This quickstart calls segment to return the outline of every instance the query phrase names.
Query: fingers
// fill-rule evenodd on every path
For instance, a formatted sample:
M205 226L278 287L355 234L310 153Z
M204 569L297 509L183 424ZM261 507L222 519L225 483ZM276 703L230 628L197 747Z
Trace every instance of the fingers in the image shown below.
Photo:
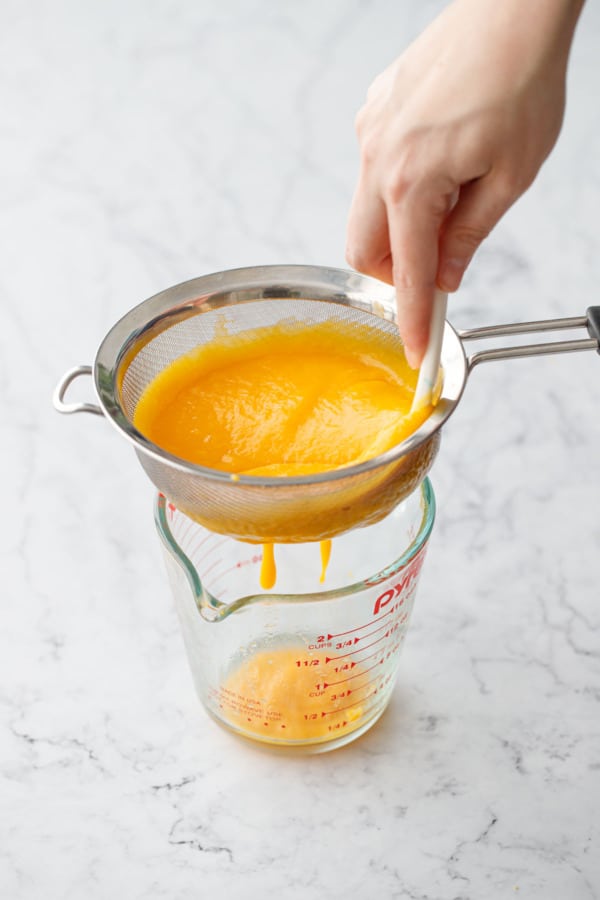
M430 322L436 286L449 293L457 290L473 255L508 209L523 191L523 185L496 172L462 185L458 192L439 192L428 195L421 191L409 193L401 202L387 205L390 241L393 259L393 280L396 290L399 329L404 342L407 359L415 369L420 365L428 343Z
M382 149L377 136L379 129L377 123L383 114L385 104L393 83L393 66L380 73L369 88L367 101L357 115L355 124L361 150L361 168L349 215L346 244L346 260L353 268L391 284L393 277L387 212L380 188L377 162Z
M478 248L522 191L521 186L504 184L496 173L491 174L462 186L457 203L444 222L439 244L439 260L437 276L438 287L448 292L456 291L473 256Z
M388 205L388 216L391 245L393 249L393 281L396 290L398 325L404 345L406 357L411 367L418 368L426 351L438 268L438 247L440 224L440 216L423 197L415 195L400 203Z
M385 205L378 191L368 189L363 175L359 181L351 207L347 230L346 260L356 270L380 279L391 284L393 279L387 213Z
M420 365L428 343L430 318L436 286L447 292L456 291L475 252L522 191L522 186L511 183L494 172L453 189L450 183L434 191L416 187L383 201L380 190L369 190L367 173L362 172L352 205L348 228L347 261L357 270L395 285L397 300L398 325L409 364L416 369Z
M386 205L379 192L367 190L363 177L359 183L352 205L348 226L347 261L357 270L394 285L396 289L398 324L408 362L414 368L418 368L427 346L438 264L439 216L426 215L427 206L415 197L415 201Z
M438 248L440 229L444 217L455 201L455 190L449 189L447 193L431 193L427 196L419 189L401 193L397 198L392 190L384 201L381 190L370 189L368 169L362 172L351 208L348 226L346 256L348 263L359 271L394 285L396 290L398 325L409 364L418 369L427 346L431 313L438 269Z

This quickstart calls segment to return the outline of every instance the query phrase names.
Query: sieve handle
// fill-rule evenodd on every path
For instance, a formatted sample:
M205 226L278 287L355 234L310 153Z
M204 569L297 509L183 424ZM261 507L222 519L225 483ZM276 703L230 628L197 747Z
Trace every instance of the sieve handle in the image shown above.
M71 414L81 412L86 412L100 415L104 415L103 411L100 406L92 403L80 402L67 403L64 401L65 395L70 385L79 377L85 375L92 376L92 366L82 365L71 369L66 372L59 381L53 393L53 404L56 410L63 414Z
M480 363L488 361L572 352L584 350L595 350L600 354L600 306L588 307L585 316L545 320L484 327L457 332L461 342L506 336L557 331L579 328L586 328L590 336L586 338L503 347L478 351L466 358L469 372Z

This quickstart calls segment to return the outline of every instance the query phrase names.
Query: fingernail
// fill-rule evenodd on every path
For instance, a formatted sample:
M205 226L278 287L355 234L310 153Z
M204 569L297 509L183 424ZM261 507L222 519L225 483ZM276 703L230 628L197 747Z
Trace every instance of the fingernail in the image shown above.
M418 370L421 364L422 359L422 355L406 346L405 345L404 350L406 359L410 368L414 370Z
M440 268L438 276L438 284L441 289L448 292L453 292L459 288L464 272L468 264L468 260L456 258L450 258L445 260Z

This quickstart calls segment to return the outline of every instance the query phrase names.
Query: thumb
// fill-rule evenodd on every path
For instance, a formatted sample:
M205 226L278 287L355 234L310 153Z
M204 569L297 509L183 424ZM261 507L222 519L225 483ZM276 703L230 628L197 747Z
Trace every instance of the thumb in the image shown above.
M440 289L449 292L456 291L471 260L476 251L517 197L500 189L498 184L491 178L485 177L462 186L456 204L444 222L439 245L437 283Z

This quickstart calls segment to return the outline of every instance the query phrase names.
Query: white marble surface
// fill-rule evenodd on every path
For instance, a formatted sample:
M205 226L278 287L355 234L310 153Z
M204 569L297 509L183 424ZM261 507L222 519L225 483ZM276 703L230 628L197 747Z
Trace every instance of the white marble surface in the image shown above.
M92 362L99 341L121 314L159 289L202 273L241 265L277 262L343 265L345 221L358 165L352 118L371 79L442 6L431 0L237 2L4 0L0 8L0 303L0 383L4 510L1 523L0 688L0 896L12 900L227 897L354 898L589 900L600 896L600 359L594 353L490 365L474 371L433 471L439 514L391 708L376 728L350 748L315 758L275 758L229 736L206 718L194 696L152 521L152 491L129 448L101 418L57 416L49 399L58 376L73 364ZM573 51L566 122L559 144L529 194L510 212L475 261L464 289L450 303L450 318L458 327L580 313L600 296L600 205L599 6L587 4Z

